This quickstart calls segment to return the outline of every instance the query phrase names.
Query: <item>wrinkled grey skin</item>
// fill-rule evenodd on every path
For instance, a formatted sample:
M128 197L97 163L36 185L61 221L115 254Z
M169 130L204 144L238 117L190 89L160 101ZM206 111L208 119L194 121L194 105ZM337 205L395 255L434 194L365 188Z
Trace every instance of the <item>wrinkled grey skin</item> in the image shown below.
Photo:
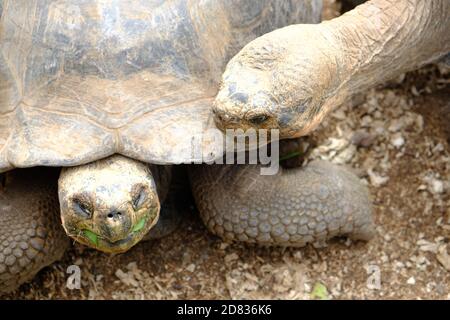
M276 30L256 39L248 44L229 62L223 75L221 88L215 101L214 108L216 124L219 128L268 129L280 129L280 138L293 138L310 134L330 112L356 94L407 71L412 70L430 62L441 59L450 53L450 0L371 0L337 18L314 25L292 25Z
M5 1L0 1L0 172L16 168L43 166L62 167L56 191L56 179L53 175L15 179L16 174L22 174L20 169L8 173L0 194L0 292L10 291L33 276L39 270L60 257L66 246L67 239L62 240L63 230L77 241L106 252L124 252L142 239L165 234L170 225L164 203L171 178L169 165L198 159L192 156L192 140L207 129L215 127L211 109L226 62L248 42L274 29L295 23L320 21L321 1L260 0L208 1L197 2L175 1L135 1L132 6L127 2L105 1ZM258 167L188 165L195 198L201 215L211 231L226 239L274 245L300 246L310 242L323 241L340 234L357 239L367 239L372 235L373 225L367 190L351 172L329 164L311 164L310 167L285 170L272 177L255 176ZM216 141L202 141L198 146L207 160L222 157L222 144ZM59 196L60 213L56 205ZM51 184L54 188L41 188Z

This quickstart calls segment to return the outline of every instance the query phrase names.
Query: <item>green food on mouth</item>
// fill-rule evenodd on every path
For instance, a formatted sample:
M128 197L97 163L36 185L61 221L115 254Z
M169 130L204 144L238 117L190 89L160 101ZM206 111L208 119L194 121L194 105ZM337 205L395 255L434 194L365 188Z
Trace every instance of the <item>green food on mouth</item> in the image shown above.
M293 158L297 156L300 156L301 154L301 152L299 151L294 151L296 152L292 152L285 155L279 158L279 161L282 161Z
M96 246L98 246L98 235L93 232L89 230L85 229L83 232L84 236L92 243ZM137 232L143 229L146 223L147 217L148 216L144 216L133 226L132 231L133 232Z
M146 221L146 216L145 216L141 218L134 226L132 230L132 232L137 232L144 228Z
M85 229L83 232L86 238L88 238L91 242L97 246L98 244L98 235L93 232L89 230Z

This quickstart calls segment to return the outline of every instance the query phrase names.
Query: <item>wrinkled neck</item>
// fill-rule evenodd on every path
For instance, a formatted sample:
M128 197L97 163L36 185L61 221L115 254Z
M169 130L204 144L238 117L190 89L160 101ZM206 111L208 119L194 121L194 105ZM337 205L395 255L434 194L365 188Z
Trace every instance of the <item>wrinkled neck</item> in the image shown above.
M360 6L338 18L322 23L325 31L334 35L339 46L341 61L337 71L342 82L337 91L346 96L350 96L367 89L381 82L391 79L404 72L412 70L441 57L450 51L450 0L435 0L431 1L419 0L372 0Z

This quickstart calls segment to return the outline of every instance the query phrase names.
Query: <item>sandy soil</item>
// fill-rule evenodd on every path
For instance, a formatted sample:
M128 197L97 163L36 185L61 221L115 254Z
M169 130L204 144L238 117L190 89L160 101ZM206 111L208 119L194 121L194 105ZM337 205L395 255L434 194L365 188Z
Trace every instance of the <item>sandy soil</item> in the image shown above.
M355 98L353 102L343 106L334 112L314 135L313 139L320 146L311 152L309 158L320 157L338 163L344 163L354 168L369 187L374 206L374 214L377 230L376 237L367 243L338 239L321 248L310 246L298 249L268 248L238 244L226 244L206 231L189 196L182 199L184 210L179 210L184 217L181 227L174 233L163 239L139 244L126 254L110 256L74 244L61 261L41 271L34 280L3 298L30 299L58 298L63 299L175 299L179 298L258 299L309 299L314 298L345 299L373 298L450 299L450 84L450 72L442 66L432 65L408 74ZM82 283L80 289L69 290L66 286L67 277L66 268L73 264L80 266ZM325 17L336 15L336 6L326 6Z

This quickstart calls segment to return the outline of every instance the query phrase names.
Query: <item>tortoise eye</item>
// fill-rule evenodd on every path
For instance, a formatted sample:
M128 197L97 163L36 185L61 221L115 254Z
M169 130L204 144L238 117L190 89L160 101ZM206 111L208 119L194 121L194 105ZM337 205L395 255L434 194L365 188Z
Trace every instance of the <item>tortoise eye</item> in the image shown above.
M257 115L249 118L248 121L256 125L260 125L268 120L270 118L266 115Z
M92 215L92 210L89 205L84 202L83 200L76 198L74 199L73 200L73 207L75 212L79 215L84 218L90 218Z
M143 204L146 200L147 199L147 195L146 191L144 187L141 187L138 191L133 198L132 203L134 210L138 210Z

